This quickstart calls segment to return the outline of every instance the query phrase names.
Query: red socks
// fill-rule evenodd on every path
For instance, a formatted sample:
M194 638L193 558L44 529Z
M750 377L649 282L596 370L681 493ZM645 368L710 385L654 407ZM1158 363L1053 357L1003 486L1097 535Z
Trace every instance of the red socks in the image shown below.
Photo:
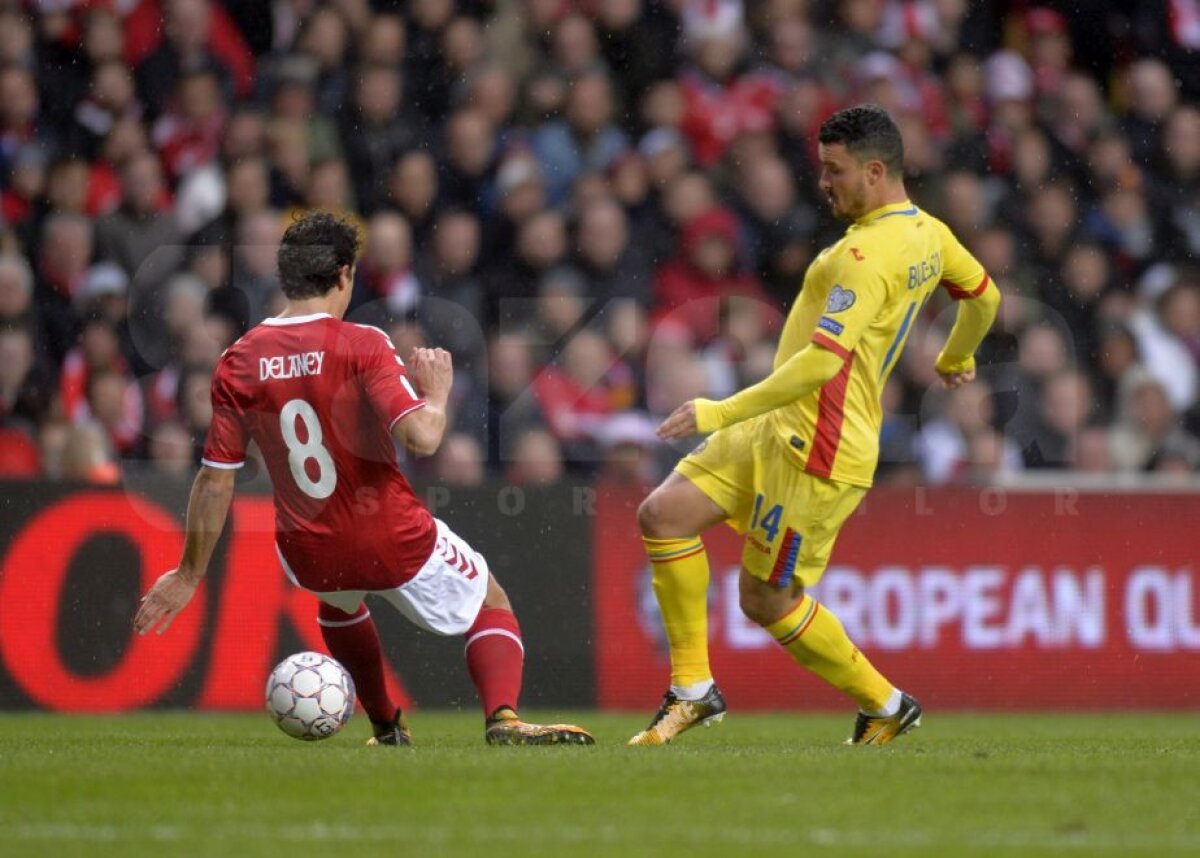
M506 707L517 711L522 682L524 652L519 625L513 612L500 608L482 608L467 634L465 653L468 670L482 700L485 717L490 717L498 710ZM323 602L319 604L318 621L324 641L332 656L349 671L355 682L358 697L369 718L380 723L390 723L395 717L396 707L390 698L385 685L383 654L376 628L364 603L351 615Z
M497 710L507 707L516 711L522 683L524 651L519 626L515 616L509 609L485 607L481 609L473 625L467 632L465 654L469 672L482 700L485 717L491 717Z
M350 614L321 601L318 612L318 621L324 641L332 656L349 671L354 681L358 697L364 710L372 721L389 724L395 719L396 707L390 698L385 685L383 653L377 631L365 604L361 604L355 613Z

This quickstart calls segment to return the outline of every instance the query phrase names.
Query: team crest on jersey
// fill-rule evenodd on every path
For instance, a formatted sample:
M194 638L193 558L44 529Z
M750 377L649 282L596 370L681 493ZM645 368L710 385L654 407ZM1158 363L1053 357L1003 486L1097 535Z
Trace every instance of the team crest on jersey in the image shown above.
M856 295L854 291L846 289L839 284L833 286L827 301L826 312L831 313L838 313L846 310L853 306L856 300Z

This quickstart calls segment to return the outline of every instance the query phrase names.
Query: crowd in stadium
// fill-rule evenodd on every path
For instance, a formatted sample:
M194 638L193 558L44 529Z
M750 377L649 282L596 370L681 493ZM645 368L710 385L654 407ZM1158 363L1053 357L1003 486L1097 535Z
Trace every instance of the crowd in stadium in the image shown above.
M184 474L196 465L208 422L210 370L226 345L280 306L274 254L283 229L299 211L329 210L361 226L364 246L349 319L383 326L402 355L421 342L450 348L457 364L453 431L424 473L447 484L477 484L490 472L519 485L552 482L569 473L651 484L679 453L653 439L655 423L687 398L725 396L771 371L773 339L814 255L842 233L817 188L816 127L836 108L867 100L887 107L905 133L907 182L914 201L948 222L1003 288L1002 318L984 346L978 382L951 392L939 390L933 363L956 306L949 300L928 305L886 390L880 481L962 483L1033 469L1194 474L1200 466L1200 267L1200 2L968 3L963 0L349 0L237 3L212 0L0 0L0 475L116 482L132 467Z

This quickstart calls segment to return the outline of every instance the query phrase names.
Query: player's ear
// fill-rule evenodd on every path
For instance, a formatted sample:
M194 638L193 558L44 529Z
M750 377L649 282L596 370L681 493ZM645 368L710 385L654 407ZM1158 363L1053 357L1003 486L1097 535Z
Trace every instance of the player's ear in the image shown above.
M339 271L338 286L338 290L350 290L353 286L354 276L356 265L350 264L341 267Z
M882 161L873 159L866 162L865 169L868 183L873 185L883 181L886 177L887 171Z

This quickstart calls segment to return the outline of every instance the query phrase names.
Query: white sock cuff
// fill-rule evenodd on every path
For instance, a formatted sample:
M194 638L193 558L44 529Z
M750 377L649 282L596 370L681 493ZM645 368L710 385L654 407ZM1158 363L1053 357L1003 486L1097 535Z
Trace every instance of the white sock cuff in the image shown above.
M356 624L366 620L371 616L369 610L365 610L361 615L353 617L347 620L327 620L320 617L317 618L318 625L328 628L333 628L344 627Z
M711 689L714 684L714 679L709 678L687 686L671 685L670 689L678 699L690 701L698 700L705 696Z
M524 649L522 641L520 637L509 630L496 628L482 630L467 638L464 648L464 652L476 641L484 637L492 635L499 635L504 636L514 641L524 655Z

